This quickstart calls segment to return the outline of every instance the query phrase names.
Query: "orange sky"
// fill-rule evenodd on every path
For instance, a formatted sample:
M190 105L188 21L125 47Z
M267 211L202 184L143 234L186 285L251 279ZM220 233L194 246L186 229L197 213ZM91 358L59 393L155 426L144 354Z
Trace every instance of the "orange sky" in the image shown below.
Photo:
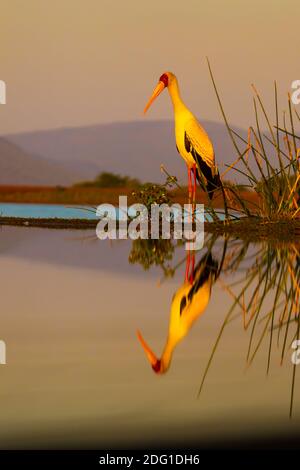
M263 93L270 107L273 95L273 82L276 78L281 95L290 90L292 80L300 79L299 60L298 56L300 5L299 0L253 0L249 3L242 0L154 0L150 1L132 0L120 1L96 0L1 0L0 78L7 83L7 105L0 105L0 133L15 132L37 129L143 119L142 110L159 76L166 70L172 71L178 76L184 99L194 113L202 119L222 120L209 77L205 57L209 55L226 109L232 122L244 126L252 124L252 107L250 85L253 81ZM150 110L147 119L170 118L172 110L166 92Z

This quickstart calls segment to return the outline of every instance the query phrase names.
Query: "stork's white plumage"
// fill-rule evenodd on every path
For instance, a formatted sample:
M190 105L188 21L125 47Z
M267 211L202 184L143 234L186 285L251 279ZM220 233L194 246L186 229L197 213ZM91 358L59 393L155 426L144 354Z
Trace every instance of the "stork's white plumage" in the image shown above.
M160 77L159 82L145 108L144 113L148 110L151 104L162 91L167 87L174 109L176 146L179 153L185 161L188 168L189 194L191 194L191 172L194 172L194 182L197 176L197 178L201 186L204 184L210 198L212 199L214 190L221 187L221 180L215 162L214 148L210 139L206 132L192 113L186 106L182 100L180 95L178 83L176 76L170 72L166 72ZM200 169L202 176L198 173Z

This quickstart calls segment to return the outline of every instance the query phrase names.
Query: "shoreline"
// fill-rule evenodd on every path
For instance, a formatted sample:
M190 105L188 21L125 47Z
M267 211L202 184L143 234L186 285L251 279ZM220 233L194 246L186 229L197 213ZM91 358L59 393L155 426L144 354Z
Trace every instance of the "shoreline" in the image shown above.
M205 232L214 234L217 236L224 236L235 237L246 241L253 242L266 240L276 242L295 242L299 240L300 236L300 220L286 220L270 221L253 218L244 218L240 220L231 221L205 222L204 227ZM31 227L50 229L61 229L82 230L95 229L100 219L73 219L51 218L35 218L5 217L0 217L0 226L15 226L33 228Z
M80 187L12 186L0 186L0 203L9 204L29 204L56 205L77 207L81 206L97 206L104 203L119 206L119 196L128 196L128 206L136 202L132 195L133 188L110 188ZM273 221L252 217L237 220L205 222L204 227L205 232L214 234L218 236L226 236L239 238L248 241L260 241L266 239L276 241L297 241L300 237L300 219L280 219ZM76 218L72 219L58 218L39 218L0 216L0 226L16 226L55 229L69 229L80 230L95 229L99 219L88 219ZM186 188L169 191L172 203L179 203L183 206L187 201L187 192ZM240 191L240 194L245 202L259 204L259 196L252 191ZM214 209L223 209L223 202L222 195L217 195L213 202ZM207 198L205 192L197 191L197 203L207 204Z

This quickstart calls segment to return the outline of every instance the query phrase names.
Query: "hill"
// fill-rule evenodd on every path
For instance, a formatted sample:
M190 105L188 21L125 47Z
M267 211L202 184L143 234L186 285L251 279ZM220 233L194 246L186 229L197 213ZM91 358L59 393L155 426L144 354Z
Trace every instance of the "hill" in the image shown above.
M35 185L55 185L72 183L74 179L78 180L79 176L74 177L69 170L65 170L62 165L54 161L48 161L41 157L35 155L19 147L19 146L5 138L0 138L0 185L7 185L11 184L16 185L22 184Z
M137 178L143 181L161 181L160 164L164 164L170 173L177 176L185 182L186 178L186 167L176 150L174 136L174 126L173 121L150 121L127 122L71 128L67 128L8 135L4 138L17 145L30 155L39 155L48 163L59 165L64 168L67 177L74 181L93 178L102 171L112 172ZM216 159L221 171L225 168L224 164L232 163L236 157L233 147L224 124L202 120L203 125L209 134L214 143ZM61 183L62 178L58 178L56 184ZM243 130L237 129L242 134L246 134ZM45 178L46 183L50 184L49 179ZM22 180L24 184L29 181Z

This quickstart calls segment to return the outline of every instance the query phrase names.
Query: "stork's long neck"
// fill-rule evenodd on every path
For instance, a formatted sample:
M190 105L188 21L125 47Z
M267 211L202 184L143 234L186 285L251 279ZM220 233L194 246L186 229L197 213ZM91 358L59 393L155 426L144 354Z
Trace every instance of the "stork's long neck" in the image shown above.
M170 365L173 353L174 350L178 342L178 340L175 340L169 335L166 343L161 357L161 361L163 365L163 369L165 373L168 369Z
M180 93L177 79L175 78L174 78L168 87L169 94L174 108L174 111L179 110L179 109L184 107L185 109L185 106L180 95Z

